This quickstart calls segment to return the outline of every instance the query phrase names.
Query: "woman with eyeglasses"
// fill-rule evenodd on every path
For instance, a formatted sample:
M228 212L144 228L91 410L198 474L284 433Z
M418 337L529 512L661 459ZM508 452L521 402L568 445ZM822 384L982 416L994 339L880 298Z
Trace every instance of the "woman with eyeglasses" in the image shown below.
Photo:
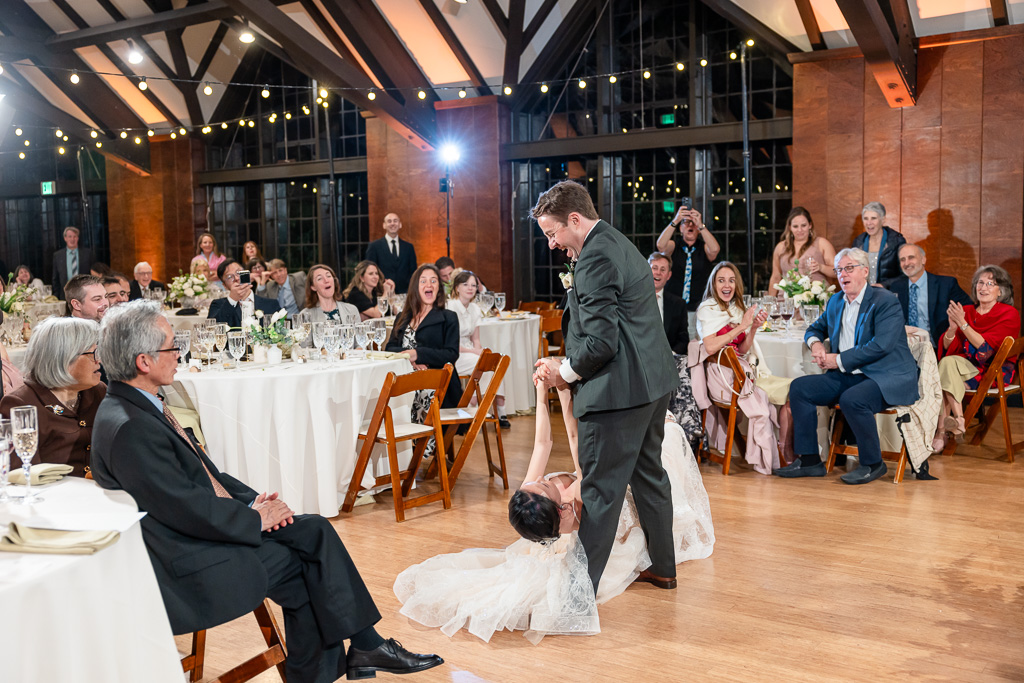
M100 379L101 368L95 354L100 326L94 321L71 317L53 318L41 322L33 332L26 351L26 376L24 386L4 396L0 403L0 414L8 418L13 407L34 405L38 412L39 444L32 464L49 463L67 464L73 467L72 476L82 477L89 471L92 428L99 405L106 393L106 386Z
M1007 271L996 265L983 265L974 273L971 294L974 304L963 306L954 301L948 307L949 328L941 338L938 348L939 361L938 368L944 401L932 446L935 453L943 450L950 435L960 441L966 429L962 405L966 388L976 389L981 378L988 369L998 348L1006 337L1017 337L1021 327L1020 313L1013 305L1013 284ZM1019 381L1015 376L1017 358L1007 358L1001 370L1004 382L1009 384Z

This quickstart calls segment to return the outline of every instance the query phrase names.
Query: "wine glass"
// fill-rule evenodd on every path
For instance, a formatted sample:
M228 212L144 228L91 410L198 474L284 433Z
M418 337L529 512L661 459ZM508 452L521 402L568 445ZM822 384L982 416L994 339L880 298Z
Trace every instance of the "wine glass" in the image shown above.
M506 297L505 293L501 292L494 292L494 306L498 312L498 316L500 317L506 305Z
M494 294L490 292L483 292L480 296L481 308L485 316L489 314L494 305L495 301Z
M369 342L369 332L367 324L368 323L363 322L355 324L355 344L361 349L365 351Z
M12 446L12 432L11 421L8 419L0 419L0 503L7 502L11 499L7 492L8 480L8 476L10 468L10 453Z
M341 338L340 329L333 326L323 334L324 346L327 352L329 365L333 364L339 350Z
M242 331L232 330L227 333L228 347L229 353L236 363L236 369L239 369L238 361L246 353L246 342L245 335Z
M326 326L324 322L316 322L311 324L312 334L312 341L314 346L317 350L317 354L318 360L322 355L321 350L324 345L324 334Z
M223 354L227 347L228 325L223 323L219 323L212 326L214 333L214 341L215 347L219 354Z
M820 311L820 305L803 305L801 314L806 325L810 325L818 319Z
M381 317L385 316L388 310L389 306L387 298L379 296L376 304L377 308L381 315Z
M394 316L399 316L404 308L404 305L406 301L406 294L395 294L391 303L391 310Z
M785 321L787 334L790 330L790 321L793 316L795 311L794 307L794 303L792 299L786 299L780 303L780 316Z
M355 336L355 330L353 325L347 324L340 327L339 330L340 348L343 354L345 354L353 348Z
M43 502L43 499L32 494L31 485L31 461L36 452L38 444L38 414L35 406L19 406L12 409L11 414L11 419L14 447L21 461L26 484L26 491L21 503L28 504Z
M744 307L748 309L750 308L753 302L753 298L751 295L745 294L743 298Z
M378 347L378 351L383 351L383 344L387 336L387 329L385 321L382 319L374 321L373 330L373 338Z
M768 312L770 319L774 321L773 328L777 328L778 320L781 318L780 303L775 299L770 298L763 301L764 306Z
M182 330L174 333L174 344L179 351L179 367L182 368L186 367L185 363L185 359L190 350L191 344L191 331L187 330Z

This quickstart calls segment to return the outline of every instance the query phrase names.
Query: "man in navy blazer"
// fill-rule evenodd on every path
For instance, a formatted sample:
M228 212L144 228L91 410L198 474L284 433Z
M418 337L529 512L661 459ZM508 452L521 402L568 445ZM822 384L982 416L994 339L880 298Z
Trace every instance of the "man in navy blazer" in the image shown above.
M963 291L954 277L935 274L925 270L926 254L922 248L913 244L904 244L899 251L899 262L903 275L885 282L884 286L897 295L907 324L928 330L931 336L933 347L937 347L940 337L949 327L947 311L950 301L955 301L963 305L974 304L969 295ZM911 303L915 304L911 310Z
M660 252L653 252L647 260L651 267L655 286L655 292L664 327L670 346L675 354L686 355L689 342L686 305L680 297L667 290L665 286L672 276L672 261L670 257Z
M412 244L399 238L399 232L402 226L400 219L396 213L389 213L385 216L383 225L386 236L369 244L366 255L366 260L374 262L384 274L386 281L390 281L396 293L402 294L407 293L411 277L417 266L416 254Z
M241 302L248 300L252 302L254 311L261 311L267 316L271 316L278 311L281 307L276 299L271 299L255 295L251 283L242 284L238 274L242 269L240 265L232 259L227 259L217 268L217 274L221 281L228 289L229 293L228 297L214 300L209 307L208 317L228 325L231 328L240 328L242 323L242 311Z
M885 474L887 468L882 460L875 414L892 406L912 404L918 400L918 368L909 348L897 297L884 289L867 285L869 270L867 254L856 247L840 250L835 259L835 268L843 294L830 298L824 314L808 327L804 337L815 361L825 374L799 377L791 383L790 398L794 427L794 451L798 456L792 464L772 472L777 476L788 478L826 476L825 466L818 455L816 407L838 404L857 441L860 467L840 477L846 484L865 484ZM836 353L828 352L823 343L827 338Z

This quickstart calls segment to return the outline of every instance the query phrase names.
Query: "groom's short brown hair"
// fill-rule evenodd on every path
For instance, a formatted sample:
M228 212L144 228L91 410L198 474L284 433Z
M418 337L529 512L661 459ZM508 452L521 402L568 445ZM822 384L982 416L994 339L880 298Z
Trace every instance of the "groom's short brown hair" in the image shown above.
M536 219L546 215L551 216L561 223L566 224L570 213L576 212L588 219L597 220L599 216L588 192L581 184L570 180L564 180L555 185L547 191L541 194L536 204L531 211L532 217Z

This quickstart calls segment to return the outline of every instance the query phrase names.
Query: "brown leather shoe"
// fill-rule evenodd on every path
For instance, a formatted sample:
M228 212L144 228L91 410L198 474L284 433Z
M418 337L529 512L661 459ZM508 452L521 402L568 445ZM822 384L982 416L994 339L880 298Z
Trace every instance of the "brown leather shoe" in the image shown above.
M675 577L667 578L658 576L653 574L647 570L643 570L635 580L634 582L647 582L659 588L669 590L677 588L677 580Z

